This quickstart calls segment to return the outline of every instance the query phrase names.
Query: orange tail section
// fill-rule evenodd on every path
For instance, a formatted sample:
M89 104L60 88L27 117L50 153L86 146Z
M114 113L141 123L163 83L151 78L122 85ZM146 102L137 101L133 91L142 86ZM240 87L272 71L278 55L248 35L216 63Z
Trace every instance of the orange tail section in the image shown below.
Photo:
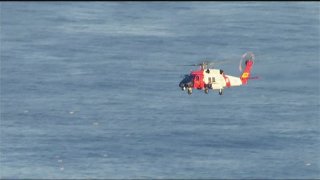
M253 65L254 64L252 60L248 60L245 62L246 66L240 78L242 82L242 84L247 84L248 79L249 79L251 74L249 73L251 73L251 69Z

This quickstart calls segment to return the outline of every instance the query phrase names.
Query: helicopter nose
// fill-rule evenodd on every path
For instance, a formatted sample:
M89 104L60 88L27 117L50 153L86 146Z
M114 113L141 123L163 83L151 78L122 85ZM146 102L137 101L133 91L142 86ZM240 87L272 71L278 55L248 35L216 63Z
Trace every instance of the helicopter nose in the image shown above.
M183 92L186 88L185 89L185 84L181 82L180 84L179 82L179 86Z

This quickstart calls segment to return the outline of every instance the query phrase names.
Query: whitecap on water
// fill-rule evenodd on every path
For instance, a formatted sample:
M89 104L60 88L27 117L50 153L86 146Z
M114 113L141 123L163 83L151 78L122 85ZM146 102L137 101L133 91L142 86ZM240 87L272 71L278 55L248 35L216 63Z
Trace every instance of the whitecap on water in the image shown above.
M100 124L98 122L94 122L94 123L92 124L96 126Z

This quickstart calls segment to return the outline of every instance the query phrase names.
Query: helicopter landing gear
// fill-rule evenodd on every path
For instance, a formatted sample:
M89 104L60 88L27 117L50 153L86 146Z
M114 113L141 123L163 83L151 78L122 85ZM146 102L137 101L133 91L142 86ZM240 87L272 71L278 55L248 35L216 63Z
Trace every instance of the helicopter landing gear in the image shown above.
M223 93L222 89L219 89L219 95L222 95Z
M192 93L192 88L188 88L188 94L191 95Z
M207 86L204 91L207 95L209 91L208 87Z

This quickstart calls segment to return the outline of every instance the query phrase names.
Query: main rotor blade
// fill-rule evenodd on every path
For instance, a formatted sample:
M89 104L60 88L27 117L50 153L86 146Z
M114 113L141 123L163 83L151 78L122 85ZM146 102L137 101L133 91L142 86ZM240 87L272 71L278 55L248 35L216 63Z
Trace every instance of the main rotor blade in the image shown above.
M196 64L192 64L180 65L183 66L205 66L203 65L210 67L208 66L213 66L219 64L231 63L235 61L233 60L227 59L229 60L206 60Z
M189 64L187 65L179 65L182 66L199 66L199 64Z

